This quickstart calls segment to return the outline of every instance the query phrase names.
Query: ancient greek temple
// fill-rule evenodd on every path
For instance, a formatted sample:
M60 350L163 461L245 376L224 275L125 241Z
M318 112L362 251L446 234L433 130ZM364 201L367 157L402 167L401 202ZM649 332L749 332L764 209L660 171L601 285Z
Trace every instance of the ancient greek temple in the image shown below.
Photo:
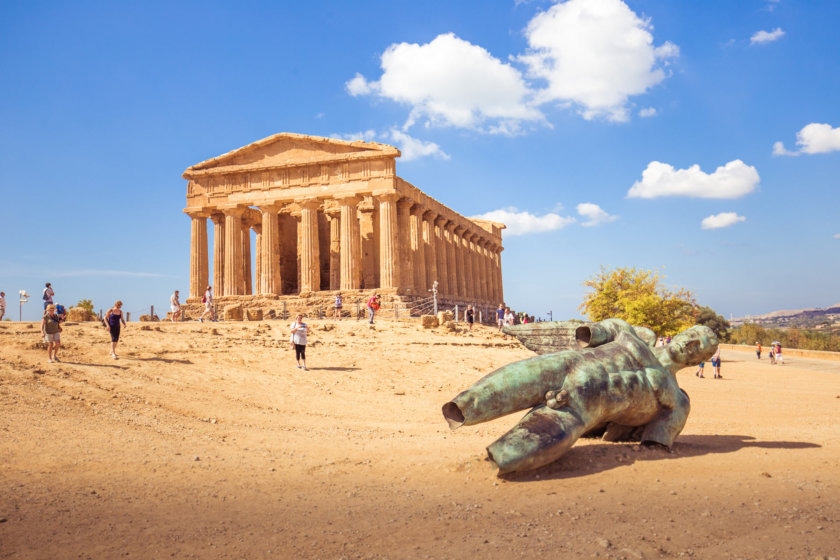
M397 148L375 142L347 141L282 132L190 167L182 174L188 180L186 213L191 219L190 303L199 302L207 285L212 285L218 302L251 302L266 308L274 300L319 297L327 301L337 289L349 297L359 290L375 290L387 297L412 298L428 297L435 281L441 302L494 306L503 300L501 257L503 224L467 218L438 202L395 174L395 159L401 155ZM208 219L212 221L212 280L210 274Z

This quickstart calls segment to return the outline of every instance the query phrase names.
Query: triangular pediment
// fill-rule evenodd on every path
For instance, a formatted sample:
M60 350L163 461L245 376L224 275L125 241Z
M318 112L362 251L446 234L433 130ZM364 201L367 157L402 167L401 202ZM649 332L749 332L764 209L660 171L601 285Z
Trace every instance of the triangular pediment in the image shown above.
M400 157L400 152L394 146L372 142L339 140L330 138L289 133L279 133L224 154L189 167L184 173L185 178L198 175L272 169L338 161L390 157Z

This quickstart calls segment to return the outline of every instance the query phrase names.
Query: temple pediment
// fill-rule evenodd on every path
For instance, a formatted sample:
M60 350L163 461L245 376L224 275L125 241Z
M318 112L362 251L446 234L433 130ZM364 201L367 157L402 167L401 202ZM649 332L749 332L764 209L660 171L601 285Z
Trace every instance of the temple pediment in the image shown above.
M395 147L380 143L359 141L349 141L290 133L279 133L224 154L191 166L184 172L183 177L188 179L201 176L283 168L322 163L399 157L401 152Z

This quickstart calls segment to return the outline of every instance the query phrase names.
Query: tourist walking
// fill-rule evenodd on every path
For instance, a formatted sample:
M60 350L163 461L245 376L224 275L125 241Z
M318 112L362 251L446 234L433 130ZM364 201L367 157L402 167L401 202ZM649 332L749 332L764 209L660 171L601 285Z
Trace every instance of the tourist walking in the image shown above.
M51 287L51 283L47 282L44 289L42 298L44 302L44 309L46 310L48 305L53 304L54 291Z
M111 341L111 356L113 359L117 359L116 350L120 335L121 330L121 326L127 326L123 316L122 308L122 302L118 299L112 308L107 311L105 317L105 328L110 331Z
M775 357L776 359L775 346L771 345L768 355L769 359L771 365L775 365L776 363Z
M5 314L6 309L6 305L5 292L0 291L0 321L2 321Z
M505 308L503 303L500 303L496 311L497 319L498 331L501 331L504 325Z
M170 298L171 322L177 322L181 320L181 307L179 299L179 291L176 289Z
M334 319L340 320L342 317L343 302L341 293L340 292L335 295L334 314Z
M784 359L782 355L782 347L780 343L776 343L775 355L775 361L781 365L784 365Z
M756 353L757 359L760 359L761 357L762 348L760 343L757 340L756 345Z
M700 362L698 365L698 369L695 374L697 376L701 378L704 378L704 362Z
M41 323L41 333L47 346L48 352L48 362L51 363L60 361L58 357L58 351L60 347L60 333L62 330L60 323L60 319L56 312L56 306L52 304L48 304Z
M467 309L465 313L466 320L469 326L469 330L471 331L474 323L474 310L472 306L470 305Z
M720 373L720 367L721 361L720 354L720 350L719 346L715 353L710 360L713 367L714 378L722 378L722 375Z
M307 370L305 353L307 341L307 336L309 333L309 329L306 323L302 322L303 315L299 314L291 325L290 329L291 335L291 341L294 347L297 364L298 369ZM302 360L303 365L300 364Z
M380 307L380 297L374 292L367 302L367 307L369 315L369 323L374 325L374 319L375 313Z
M215 321L215 316L214 311L212 290L212 286L208 285L202 300L205 306L205 310L199 318L199 322L203 322L204 318L207 316L209 316L211 320Z

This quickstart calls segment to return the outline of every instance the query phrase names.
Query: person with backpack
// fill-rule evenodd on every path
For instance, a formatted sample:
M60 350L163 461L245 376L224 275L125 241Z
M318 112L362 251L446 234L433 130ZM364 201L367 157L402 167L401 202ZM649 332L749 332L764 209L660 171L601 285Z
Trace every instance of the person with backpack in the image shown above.
M54 291L51 287L51 282L47 282L43 291L42 298L44 302L44 310L46 310L49 305L53 304Z
M375 313L380 307L380 297L374 292L367 302L367 307L369 315L369 323L374 325L374 319Z
M338 292L335 297L334 318L340 320L342 317L342 309L343 305L341 292Z
M471 331L473 327L474 321L474 317L475 313L473 308L470 304L467 309L465 313L465 317L467 322L469 326L469 331Z
M60 361L57 355L60 345L60 333L62 330L60 319L56 312L56 306L51 303L46 306L46 311L42 319L41 326L41 333L47 346L48 352L48 362L51 363Z
M199 322L203 322L204 318L209 315L211 320L215 322L215 318L213 306L212 286L208 285L205 292L201 302L205 305L205 310L199 318Z

